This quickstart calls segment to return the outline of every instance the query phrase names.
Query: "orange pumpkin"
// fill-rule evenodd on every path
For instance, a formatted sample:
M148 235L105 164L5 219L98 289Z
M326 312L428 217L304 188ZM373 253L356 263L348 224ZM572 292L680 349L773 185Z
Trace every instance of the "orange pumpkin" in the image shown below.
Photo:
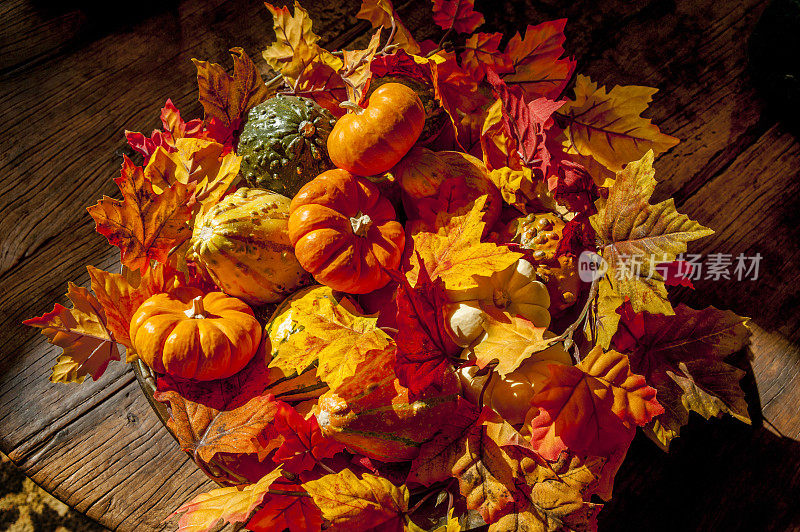
M387 83L378 88L370 97L366 109L353 104L349 106L351 112L340 118L335 125L327 140L328 153L331 160L337 167L360 176L370 176L388 171L406 154L419 138L425 123L425 112L422 102L413 89L398 83Z
M384 269L398 269L405 242L403 226L396 221L395 212L389 201L381 196L376 186L367 179L355 176L345 170L335 169L323 173L300 189L291 203L288 227L289 237L295 248L295 254L302 267L314 276L317 281L339 291L354 294L369 293L386 285L390 278Z
M134 348L140 358L155 371L178 377L202 381L229 377L237 373L249 362L256 352L261 341L262 329L249 306L239 299L217 292L204 293L198 289L183 287L170 292L153 295L142 304L133 315L130 326L130 337Z

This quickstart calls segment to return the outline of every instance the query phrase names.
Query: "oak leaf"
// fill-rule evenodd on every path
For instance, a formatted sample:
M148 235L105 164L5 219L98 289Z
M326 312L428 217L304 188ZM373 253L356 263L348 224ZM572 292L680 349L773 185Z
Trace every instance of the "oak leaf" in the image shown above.
M255 532L283 532L287 529L291 532L318 532L321 528L323 521L321 511L301 487L295 484L276 483L272 487L271 492L247 524L246 528Z
M220 64L192 59L196 67L199 90L199 100L203 107L206 121L212 118L217 118L226 128L237 129L250 109L269 98L274 94L265 84L252 61L242 48L235 47L230 50L234 65L234 73L231 77Z
M182 514L178 526L178 532L210 532L220 520L225 523L243 523L262 502L267 495L267 491L276 480L282 476L280 465L275 470L261 478L258 482L246 486L242 488L234 486L215 489L207 493L203 493L178 509L173 515Z
M485 22L484 16L480 13L474 11L474 0L434 0L433 5L433 19L435 23L445 30L452 29L461 33L471 33Z
M304 329L304 333L309 337L317 339L315 353L319 360L317 374L330 388L335 390L350 377L354 376L359 365L377 352L394 348L391 338L376 326L377 317L360 315L344 305L338 305L326 298L319 299L303 298L293 304L293 319ZM293 343L303 341L294 334L287 343Z
M550 365L550 378L533 398L533 405L526 421L531 437L531 446L547 460L555 460L562 451L569 449L577 453L586 453L599 456L606 456L619 446L626 446L632 441L635 425L644 425L663 412L663 408L656 400L656 391L645 383L645 378L630 371L628 357L615 351L604 352L598 345L576 366Z
M527 319L517 316L499 315L495 316L491 313L485 313L482 325L486 335L473 349L478 367L483 368L492 361L497 360L496 371L500 376L504 376L513 371L523 362L535 354L546 349L553 343L544 338L546 327L537 327Z
M512 60L507 54L499 50L500 42L503 36L501 33L475 33L468 38L464 46L464 50L460 57L462 66L476 81L480 81L486 76L489 68L499 74L513 72Z
M96 223L96 230L108 239L109 243L120 248L123 265L144 272L149 266L151 259L164 263L172 249L191 237L191 228L188 223L191 217L192 209L188 204L194 192L194 185L189 186L177 183L156 194L151 182L145 178L141 167L135 165L125 156L120 178L114 179L123 195L122 201L105 196L95 205L87 209Z
M383 27L387 29L395 27L393 42L408 53L415 54L420 52L420 47L412 35L399 18L390 0L362 0L359 12L356 14L356 18L369 21L373 28Z
M560 96L573 74L576 64L572 58L562 58L565 52L563 46L565 40L564 31L567 18L527 26L524 38L518 33L511 38L506 46L505 53L511 60L512 73L503 76L503 80L510 85L517 85L521 87L527 99L532 100L541 97L554 99Z
M442 228L436 233L420 232L413 236L413 243L416 254L411 256L411 269L407 274L410 284L416 285L422 261L432 270L428 271L430 278L441 278L447 290L457 290L477 287L476 275L490 276L494 272L502 271L521 258L522 254L511 251L508 247L480 241L485 225L481 218L486 195L477 200L470 211L464 215L454 216L446 223L437 224Z
M96 380L101 376L111 360L119 360L119 351L116 338L109 329L105 312L100 302L88 289L69 283L67 296L74 306L70 309L57 303L51 312L23 321L25 325L40 328L42 333L50 343L61 348L63 352L59 357L50 379L51 382L82 382L87 374Z
M613 172L619 172L625 164L641 159L649 150L660 154L678 144L679 140L663 133L650 120L639 116L647 107L657 89L640 86L617 86L607 93L605 87L599 87L586 76L578 75L575 86L575 100L569 100L557 113L560 119L566 124L564 146L568 153L592 157Z
M396 296L397 332L395 339L397 346L397 358L395 369L399 382L410 390L412 396L419 395L432 386L436 388L441 387L445 371L450 368L450 358L459 349L447 334L443 309L448 300L444 290L443 282L439 279L431 280L423 262L419 259L421 266L416 285L413 289L403 274L392 274L393 278L399 283Z
M364 473L360 479L349 469L344 469L338 473L326 475L319 479L303 483L303 487L312 497L314 501L321 509L323 517L331 523L330 531L334 532L338 531L357 532L378 529L385 532L403 531L408 510L409 492L405 486L397 487L384 478Z
M673 314L673 308L668 300L663 278L659 272L659 265L674 261L677 255L687 251L687 242L712 234L713 231L677 212L672 198L655 205L649 203L656 184L653 166L654 153L649 150L642 159L628 164L624 170L620 171L607 199L590 221L597 235L601 255L609 268L599 285L599 299L598 318L605 322L598 334L600 344L607 347L619 321L615 311L627 297L635 312L647 311L652 313Z
M748 344L751 333L747 325L747 318L711 307L700 310L694 310L682 304L675 307L675 314L666 316L647 312L635 313L628 303L620 310L623 316L620 327L613 339L614 347L628 352L632 370L643 375L657 391L659 402L664 405L666 411L648 425L648 432L665 450L688 421L690 411L695 411L707 419L713 416L721 416L726 413L746 423L750 422L744 395L739 383L745 372L726 363L724 358L741 350Z

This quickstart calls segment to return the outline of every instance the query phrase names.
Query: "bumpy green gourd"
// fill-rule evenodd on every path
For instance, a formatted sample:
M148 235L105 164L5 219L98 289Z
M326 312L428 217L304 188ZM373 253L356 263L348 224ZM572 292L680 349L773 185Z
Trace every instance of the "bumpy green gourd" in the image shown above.
M266 189L291 197L307 182L326 170L333 168L326 151L327 138L335 122L333 115L308 98L278 95L251 109L240 136L237 152L242 157L241 174L249 186Z
M218 203L197 221L194 228L188 259L198 262L206 271L223 292L241 299L252 305L261 305L280 301L299 287L311 283L311 277L299 264L288 236L288 214L290 200L284 196L264 190L241 188Z

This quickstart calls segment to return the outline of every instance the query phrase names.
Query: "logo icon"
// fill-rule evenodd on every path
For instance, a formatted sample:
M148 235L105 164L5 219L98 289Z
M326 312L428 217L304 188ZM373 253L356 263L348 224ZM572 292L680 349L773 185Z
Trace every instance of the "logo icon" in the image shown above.
M578 266L578 272L580 279L584 282L591 282L604 276L608 269L608 263L599 254L589 251L584 251L579 255Z

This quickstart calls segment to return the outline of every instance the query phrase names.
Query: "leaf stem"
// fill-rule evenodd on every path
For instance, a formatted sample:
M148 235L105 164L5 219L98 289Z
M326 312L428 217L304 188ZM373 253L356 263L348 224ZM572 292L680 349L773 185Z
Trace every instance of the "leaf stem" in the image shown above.
M452 27L446 31L441 38L437 44L436 48L435 48L427 54L426 53L426 58L432 57L435 54L442 50L445 42L448 37L452 34Z
M310 498L312 496L306 492L292 491L273 489L267 489L267 493L275 495L297 496L298 497L306 497Z
M407 513L408 515L412 514L426 501L432 496L437 493L437 490L432 490L428 493L410 509Z
M576 364L580 361L578 350L572 339L573 334L582 324L585 320L592 305L597 295L599 282L599 278L595 278L592 282L586 302L578 318L560 335L548 340L546 345L550 346L563 341L567 350L574 346L575 355L574 357Z

